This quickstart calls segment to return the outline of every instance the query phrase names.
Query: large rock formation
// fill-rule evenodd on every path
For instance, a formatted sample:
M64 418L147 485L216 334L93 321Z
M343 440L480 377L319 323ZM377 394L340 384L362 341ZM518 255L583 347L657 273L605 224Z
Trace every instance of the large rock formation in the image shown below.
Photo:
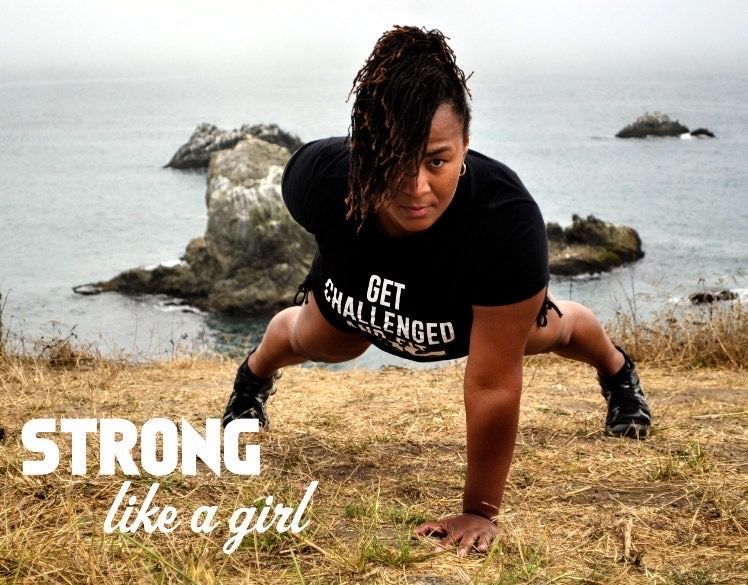
M293 221L283 203L280 192L280 181L283 167L290 156L289 149L249 136L240 140L233 149L216 152L211 156L207 180L206 204L208 211L208 222L205 234L189 242L181 262L175 266L162 265L152 269L138 268L127 271L108 281L75 287L74 291L84 294L112 291L131 293L168 294L206 311L255 315L266 314L291 304L299 284L307 273L316 248L313 238Z
M607 223L590 215L585 219L573 214L571 227L563 228L558 224L552 222L547 224L550 270L553 275L573 275L608 271L627 262L638 260L644 256L641 246L641 240L637 232L631 227Z
M281 146L293 153L302 143L298 136L285 132L275 124L242 125L239 129L229 130L223 130L211 124L204 123L197 126L187 143L180 147L165 167L179 169L200 169L208 167L210 155L215 152L232 148L241 140L247 136L254 136L267 142Z

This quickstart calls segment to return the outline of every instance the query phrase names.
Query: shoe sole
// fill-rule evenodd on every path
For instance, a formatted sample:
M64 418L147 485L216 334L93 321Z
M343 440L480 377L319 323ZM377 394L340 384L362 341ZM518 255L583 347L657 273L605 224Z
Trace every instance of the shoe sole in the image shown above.
M650 427L647 425L642 425L634 423L629 423L627 424L621 424L605 428L605 432L608 436L625 437L641 440L646 439L649 435Z

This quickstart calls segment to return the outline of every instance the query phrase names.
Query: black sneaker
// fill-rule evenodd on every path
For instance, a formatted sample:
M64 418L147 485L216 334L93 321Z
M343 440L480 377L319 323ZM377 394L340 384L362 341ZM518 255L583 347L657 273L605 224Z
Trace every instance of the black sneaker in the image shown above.
M624 355L625 363L616 374L609 376L598 376L602 394L605 398L608 406L605 428L606 434L616 436L626 436L642 440L648 436L651 423L651 414L640 383L635 364L622 349L615 346Z
M223 427L233 420L240 418L259 419L260 428L269 428L269 420L266 410L266 405L268 398L276 392L276 380L282 375L280 371L268 378L261 378L252 373L247 364L248 356L238 368L232 391L230 396L222 420Z

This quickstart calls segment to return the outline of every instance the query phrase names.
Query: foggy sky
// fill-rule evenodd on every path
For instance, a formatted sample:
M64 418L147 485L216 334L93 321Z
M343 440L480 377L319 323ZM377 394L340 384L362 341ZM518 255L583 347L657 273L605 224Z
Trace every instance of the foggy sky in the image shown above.
M549 67L570 68L657 65L663 68L683 66L744 70L748 48L748 3L742 0L678 1L637 0L479 1L412 0L408 1L272 0L268 2L212 0L0 0L0 72L88 70L139 71L167 67L177 70L241 67L282 67L294 73L343 67L347 71L364 60L379 35L393 24L412 24L441 29L448 36L462 66L511 70Z

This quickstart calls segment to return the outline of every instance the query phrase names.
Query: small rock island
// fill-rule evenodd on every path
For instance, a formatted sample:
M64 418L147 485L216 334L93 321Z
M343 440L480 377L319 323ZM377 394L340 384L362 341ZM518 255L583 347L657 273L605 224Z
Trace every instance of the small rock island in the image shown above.
M714 133L705 128L699 128L691 132L688 127L682 124L678 120L672 121L668 115L661 112L645 112L632 123L626 126L616 134L616 138L644 138L648 136L669 137L679 137L683 135L688 135L696 137L715 137Z

